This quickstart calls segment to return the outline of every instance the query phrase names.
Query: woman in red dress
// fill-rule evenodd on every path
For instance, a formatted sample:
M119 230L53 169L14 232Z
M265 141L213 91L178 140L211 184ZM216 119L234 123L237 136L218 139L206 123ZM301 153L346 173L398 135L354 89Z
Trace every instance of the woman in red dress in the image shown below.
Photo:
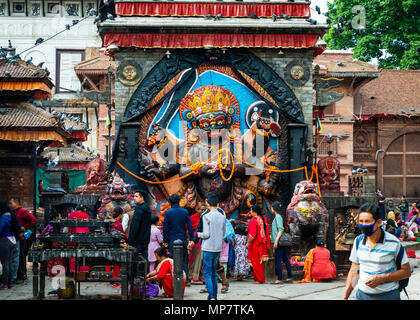
M155 250L155 254L156 258L159 262L159 263L155 270L146 276L146 283L149 283L154 280L158 280L166 295L166 296L173 297L173 289L174 291L173 282L173 259L169 258L167 252L166 248L161 247ZM183 271L183 290L185 293L186 281L186 275Z
M268 223L261 209L258 205L254 205L251 209L250 212L253 218L250 221L248 227L248 236L247 240L248 256L248 263L252 266L253 270L253 278L256 283L265 283L265 278L264 267L265 263L268 259L268 252L270 248L270 239Z

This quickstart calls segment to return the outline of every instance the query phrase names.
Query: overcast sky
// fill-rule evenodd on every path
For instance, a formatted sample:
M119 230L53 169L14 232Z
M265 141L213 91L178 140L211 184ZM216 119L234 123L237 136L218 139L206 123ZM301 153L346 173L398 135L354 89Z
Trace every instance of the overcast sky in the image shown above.
M328 11L327 4L327 2L333 3L333 0L312 0L311 3L310 7L314 9L317 4L320 7L321 11L321 13L326 13L324 12ZM318 15L317 11L311 10L311 14L312 18L316 20L321 23L325 23L326 21L326 17L323 15Z

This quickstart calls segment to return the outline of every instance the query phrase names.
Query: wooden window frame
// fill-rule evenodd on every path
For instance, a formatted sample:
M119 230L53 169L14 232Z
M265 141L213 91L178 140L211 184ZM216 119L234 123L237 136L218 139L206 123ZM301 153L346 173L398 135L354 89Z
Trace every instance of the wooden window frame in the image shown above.
M407 177L408 178L419 178L420 180L420 175L407 175L407 171L406 156L409 155L419 155L420 157L420 152L412 152L414 151L407 152L406 149L406 135L411 133L407 133L402 135L403 139L402 144L402 150L401 152L397 151L393 152L386 152L386 153L385 157L389 155L397 155L402 156L402 174L400 175L393 174L389 175L384 174L385 169L384 164L384 157L382 160L382 183L383 185L386 178L390 179L394 178L401 179L401 177L403 181L402 184L402 194L409 196L411 195L407 195ZM389 147L388 148L393 144L391 143Z
M68 91L60 89L60 79L61 73L60 69L61 61L61 54L66 53L80 53L81 55L81 61L85 60L85 51L82 49L56 49L56 93L68 93Z

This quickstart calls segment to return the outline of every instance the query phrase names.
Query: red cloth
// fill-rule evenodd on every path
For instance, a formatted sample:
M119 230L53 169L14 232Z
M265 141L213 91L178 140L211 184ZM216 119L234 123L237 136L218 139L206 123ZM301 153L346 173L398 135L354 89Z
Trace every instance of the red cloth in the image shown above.
M43 185L39 185L38 190L38 195L41 196L44 190L42 186Z
M69 220L74 219L90 219L90 217L87 213L79 211L72 211L68 216L68 218ZM89 233L89 228L87 227L69 227L69 232L74 233Z
M158 267L159 271L158 272L157 277L160 281L165 293L169 296L173 296L173 260L168 258L161 262ZM186 279L184 279L183 288L184 293L185 291L186 283Z
M336 278L336 269L334 264L330 260L330 251L323 247L316 247L313 252L313 263L311 269L311 278L318 280L328 279L332 279Z
M115 223L112 225L111 230L114 229L120 231L124 236L124 238L127 242L128 240L128 238L127 238L123 229L122 223L118 220L115 220Z
M90 219L89 215L87 213L78 211L73 211L68 215L68 219ZM72 233L89 233L89 227L69 227L69 232ZM70 271L75 273L75 258L73 257L72 256L69 260ZM88 267L90 266L81 266L78 271L83 272L88 272L90 268ZM69 243L69 245L75 244L73 243Z
M190 216L190 217L192 224L192 225L194 232L196 231L200 220L200 215L197 211L196 213Z
M252 264L253 272L253 276L254 280L261 283L265 283L265 278L264 265L268 258L268 251L270 248L270 238L268 222L264 216L262 220L262 218L258 216L254 216L250 221L248 227L248 240L251 235L254 240L249 244L248 253L248 263ZM263 219L266 225L266 229L264 233L264 228Z
M287 48L313 48L318 40L319 35L309 34L232 34L227 33L221 34L208 33L204 34L188 34L132 33L106 33L104 40L105 47L111 44L115 44L120 47L162 48L201 48L210 45L219 48L223 47L227 48L246 47Z
M16 215L20 225L25 228L26 231L35 225L37 220L35 216L31 214L28 210L23 208L24 207L18 207L18 208L14 210L14 212Z
M71 138L76 140L79 141L84 142L82 141L87 141L87 134L81 131L72 131L67 139Z
M249 17L252 12L260 17L271 17L275 12L278 16L284 13L293 17L308 18L311 16L309 4L305 3L241 3L209 3L195 2L191 3L187 2L176 3L154 2L118 2L115 5L117 15L122 16L202 16L209 14L214 16L221 13L223 17Z

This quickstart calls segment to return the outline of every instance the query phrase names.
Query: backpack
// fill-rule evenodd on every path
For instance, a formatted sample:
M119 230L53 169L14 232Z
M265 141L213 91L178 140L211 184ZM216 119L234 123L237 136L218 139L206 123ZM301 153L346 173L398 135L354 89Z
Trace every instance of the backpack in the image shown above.
M408 294L405 288L407 287L409 282L409 278L404 279L400 280L399 281L399 286L398 288L399 292L404 291L407 296L407 298L409 298ZM400 250L397 256L396 264L397 268L397 270L400 270L401 268L401 264L403 255L405 249L403 248L404 250ZM359 236L355 239L356 243L356 249L358 249L360 243L364 237L362 234L361 236Z

